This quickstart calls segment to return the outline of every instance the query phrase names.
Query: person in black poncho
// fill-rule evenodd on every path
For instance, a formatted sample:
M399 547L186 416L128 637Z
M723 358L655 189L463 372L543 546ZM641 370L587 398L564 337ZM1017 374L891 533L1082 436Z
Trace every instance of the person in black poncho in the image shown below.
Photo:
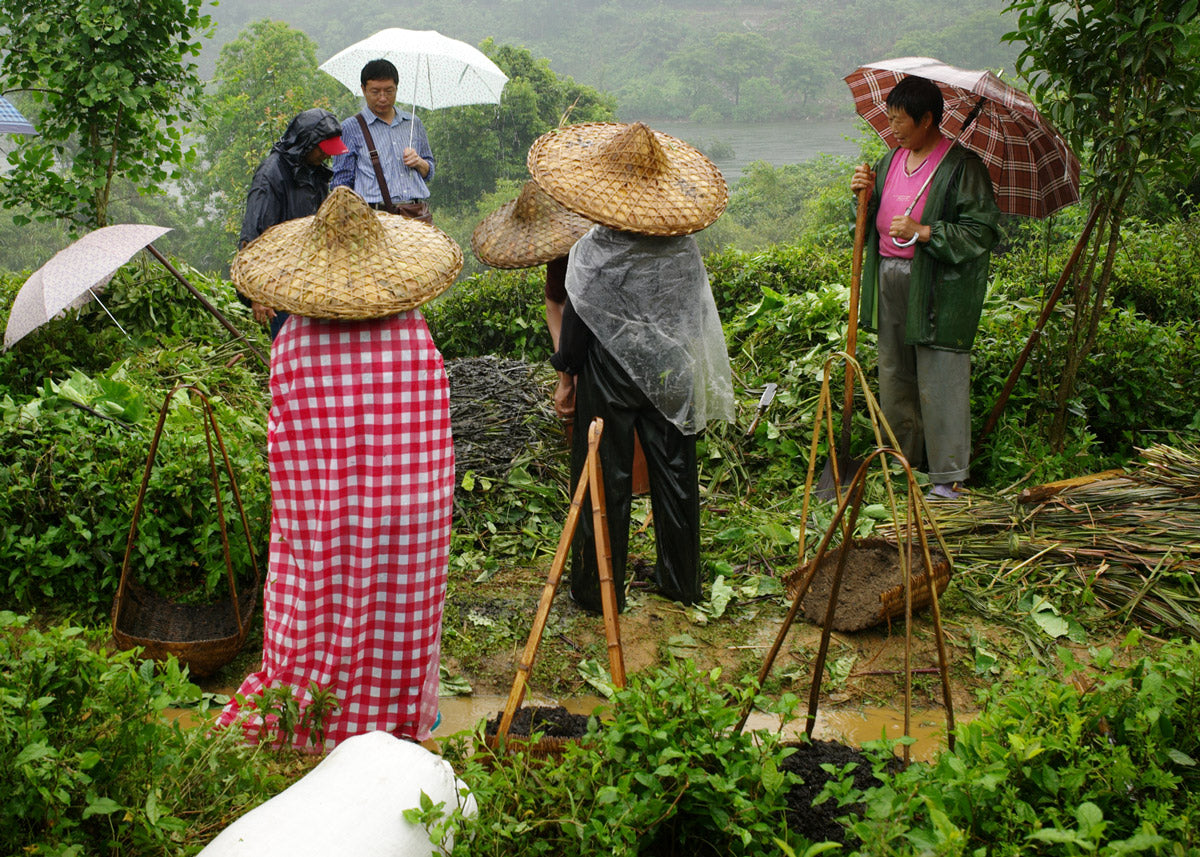
M250 185L239 241L240 250L272 226L292 219L314 215L328 195L332 172L324 163L329 157L348 151L341 139L341 126L334 114L324 109L314 108L299 113L289 124L283 135L257 169ZM273 341L287 318L286 314L239 296L251 308L258 323L270 324L270 336Z

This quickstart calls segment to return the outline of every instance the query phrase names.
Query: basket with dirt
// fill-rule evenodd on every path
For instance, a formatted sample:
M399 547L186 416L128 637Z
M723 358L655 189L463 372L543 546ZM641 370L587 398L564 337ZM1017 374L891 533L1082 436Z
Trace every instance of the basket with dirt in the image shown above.
M534 707L520 708L513 718L507 735L504 741L506 749L523 751L535 758L551 758L561 755L571 743L578 743L587 733L588 715L569 713L563 706ZM504 711L499 711L495 718L488 720L485 725L485 736L488 746L496 749L499 744L498 734ZM538 736L536 740L530 740L534 735Z
M832 625L834 630L845 632L864 630L904 615L905 605L903 573L897 546L882 539L856 539L849 544ZM929 606L932 602L931 579L940 596L947 588L950 577L950 565L944 554L931 548L932 573L926 568L919 550L914 549L912 569L912 603L914 612ZM824 556L801 604L805 617L816 625L824 622L841 548L832 548ZM791 573L783 580L788 596L793 599L811 570L811 561Z

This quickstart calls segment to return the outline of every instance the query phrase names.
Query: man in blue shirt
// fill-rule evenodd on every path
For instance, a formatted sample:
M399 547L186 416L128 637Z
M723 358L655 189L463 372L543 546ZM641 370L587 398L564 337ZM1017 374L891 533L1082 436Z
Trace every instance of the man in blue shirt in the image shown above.
M425 130L419 118L395 107L399 78L396 67L388 60L378 59L369 62L363 67L360 78L366 106L360 113L342 122L342 139L350 151L334 159L331 187L347 186L364 198L373 208L394 211L429 221L427 201L429 192L426 182L433 177L435 165ZM364 121L376 151L391 205L384 198L359 117Z

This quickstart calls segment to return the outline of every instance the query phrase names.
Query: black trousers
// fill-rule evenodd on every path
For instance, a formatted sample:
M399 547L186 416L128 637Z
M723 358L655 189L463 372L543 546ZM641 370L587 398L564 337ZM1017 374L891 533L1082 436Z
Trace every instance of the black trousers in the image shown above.
M571 463L571 487L577 485L586 461L588 427L595 416L604 420L600 451L614 577L619 611L625 608L625 580L631 507L634 434L636 429L646 458L657 547L655 583L663 595L687 605L702 600L699 561L699 493L695 435L686 435L669 422L605 350L593 341L583 368L576 380L576 410ZM585 609L598 613L602 612L594 537L594 525L590 498L585 502L573 544L570 591L574 600Z

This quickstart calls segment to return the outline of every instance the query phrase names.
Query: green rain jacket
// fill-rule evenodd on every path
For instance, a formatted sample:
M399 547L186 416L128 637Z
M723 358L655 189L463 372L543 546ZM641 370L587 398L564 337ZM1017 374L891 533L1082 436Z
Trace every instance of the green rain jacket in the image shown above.
M997 243L999 214L986 167L976 154L954 144L940 163L929 188L921 222L932 227L928 244L916 244L912 267L906 333L906 343L962 352L970 351L976 334L987 287L991 248ZM871 203L860 302L860 326L873 331L878 327L878 302L879 236L874 224L886 175L898 148L883 157L875 167L876 181Z

